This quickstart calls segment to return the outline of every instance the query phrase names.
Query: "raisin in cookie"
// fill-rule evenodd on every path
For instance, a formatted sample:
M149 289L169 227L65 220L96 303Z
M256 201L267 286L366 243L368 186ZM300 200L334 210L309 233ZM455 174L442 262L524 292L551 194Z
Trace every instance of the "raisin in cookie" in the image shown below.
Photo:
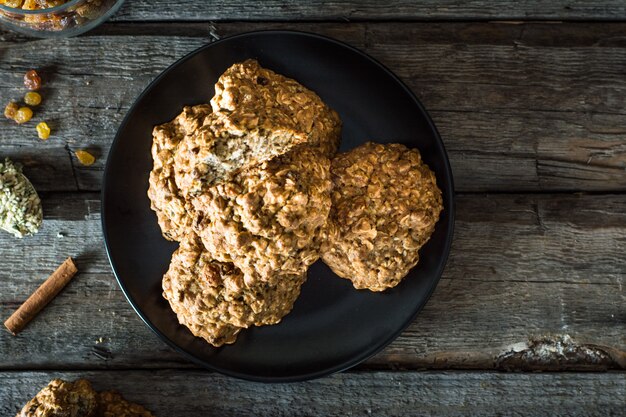
M16 417L89 417L94 415L96 408L96 392L92 389L91 385L87 380L81 379L74 382L67 382L60 379L54 379L23 407Z
M420 249L430 237L443 207L441 192L437 186L434 174L422 160L418 151L399 144L381 144L367 143L348 152L337 155L332 162L331 170L333 183L332 208L327 227L328 236L322 247L322 260L339 276L351 280L355 288L381 291L396 286L418 262Z
M323 229L330 210L330 161L317 150L307 147L302 147L237 175L233 180L210 187L192 200L196 216L194 227L206 247L218 261L232 262L240 269L251 283L259 280L273 284L284 274L300 275L318 259Z
M189 328L193 334L203 338L215 346L234 343L240 330L254 325L258 326L276 324L290 312L300 292L300 288L306 277L306 274L294 275L283 274L274 286L261 282L254 285L247 285L242 272L230 263L215 261L210 253L204 249L198 239L191 236L184 240L172 257L170 267L163 279L163 294L178 317L180 323Z
M259 126L259 119L264 129L290 130L303 133L309 145L319 148L326 156L331 157L335 154L339 146L341 130L341 121L337 113L326 105L317 94L291 79L260 66L256 60L247 60L233 65L222 74L215 86L215 94L211 101L213 111L227 114L228 128L233 131L248 131Z
M155 127L153 131L153 143L152 147L153 165L149 180L148 196L151 202L151 207L155 212L164 237L169 240L179 240L190 231L192 217L188 214L192 209L186 200L182 197L174 179L174 155L181 141L188 135L192 134L202 125L204 120L212 111L209 105L199 105L191 107L185 107L180 115L170 122Z

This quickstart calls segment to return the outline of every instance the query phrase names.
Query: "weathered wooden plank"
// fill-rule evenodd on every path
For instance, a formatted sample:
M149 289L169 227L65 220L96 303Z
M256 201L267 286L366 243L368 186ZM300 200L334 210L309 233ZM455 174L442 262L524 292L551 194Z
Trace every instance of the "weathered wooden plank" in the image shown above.
M192 371L113 371L105 372L0 372L0 413L11 416L54 376L70 380L87 377L98 390L118 389L128 399L142 404L158 416L217 415L222 416L257 416L262 415L285 416L369 416L373 415L398 416L592 416L623 416L626 388L626 377L624 373L577 373L535 374L471 372L401 372L345 373L309 382L286 384L263 384L244 382L204 372Z
M24 174L28 177L39 192L51 191L77 191L78 187L74 175L72 162L70 152L63 145L55 144L51 146L42 145L41 147L32 145L14 146L7 146L6 143L11 141L8 136L4 136L3 129L0 128L0 161L9 158L15 162L22 165Z
M446 143L459 191L626 191L626 149L623 144L626 136L626 44L623 39L626 23L586 24L529 24L517 25L482 23L426 24L422 23L292 24L223 23L216 26L201 24L107 24L90 36L61 41L26 42L5 32L6 41L0 50L0 97L5 100L22 96L21 75L36 62L47 80L44 105L36 117L53 121L55 133L45 146L70 149L89 148L97 154L98 160L94 166L86 168L74 163L76 182L80 190L99 190L105 159L114 134L128 108L149 81L176 59L219 36L262 28L292 28L320 32L361 47L387 65L409 84L430 111ZM34 122L21 127L3 120L1 135L4 147L43 147L34 137ZM66 186L49 177L36 179L47 189L67 190Z
M415 321L394 343L367 363L366 367L485 369L626 369L626 295L623 288L626 268L626 195L490 195L458 196L458 211L453 249L443 278L429 303ZM67 255L75 256L81 273L17 338L0 331L0 369L136 367L191 366L155 337L133 312L116 284L106 260L100 230L99 202L97 194L69 194L44 195L44 227L35 237L17 241L5 233L0 236L0 317L7 317Z
M238 0L215 2L201 2L190 0L182 0L174 3L163 0L152 1L142 0L134 0L127 2L114 19L119 21L206 20L364 20L390 19L399 20L481 20L510 19L531 20L539 19L560 20L618 20L626 17L626 8L620 0L587 1L579 0L562 0L546 2L538 0L518 2L507 0L486 1L482 0L461 1L457 0L439 1L434 0L414 2L400 1L350 0L332 1L316 0L310 1L274 0L259 2L249 2Z

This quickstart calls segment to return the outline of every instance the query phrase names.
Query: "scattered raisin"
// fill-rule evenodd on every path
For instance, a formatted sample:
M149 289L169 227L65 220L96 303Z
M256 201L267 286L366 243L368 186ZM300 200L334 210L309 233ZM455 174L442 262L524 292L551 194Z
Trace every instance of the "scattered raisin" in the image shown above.
M87 151L83 150L79 150L75 152L77 158L83 165L88 166L92 165L95 161L95 157Z
M22 124L27 122L32 118L33 114L32 110L30 108L26 107L22 107L17 110L14 120L19 124Z
M47 140L49 138L51 131L50 127L48 126L46 122L41 122L36 126L37 134L38 132L38 137L43 140Z
M41 86L41 78L35 70L29 70L24 76L24 84L26 88L33 91L38 90Z
M12 101L6 105L4 112L4 116L9 119L11 120L15 120L16 115L19 108L19 107L16 102Z
M42 98L40 94L36 92L29 92L25 94L24 98L24 102L28 105L32 106L36 106L40 104L42 100Z

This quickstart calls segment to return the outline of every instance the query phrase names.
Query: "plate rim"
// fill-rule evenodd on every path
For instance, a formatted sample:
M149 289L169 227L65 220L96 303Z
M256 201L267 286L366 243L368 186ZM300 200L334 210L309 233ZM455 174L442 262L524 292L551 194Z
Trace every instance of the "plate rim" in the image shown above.
M101 226L106 254L114 276L126 299L140 319L164 342L177 353L199 366L224 375L253 382L278 383L300 382L319 378L348 370L379 353L394 341L413 322L430 299L443 274L450 254L454 231L456 212L456 195L454 187L454 180L448 155L443 141L430 115L415 94L396 74L375 58L363 51L349 44L331 37L308 31L281 29L264 29L244 32L224 37L201 46L178 59L158 74L143 90L128 109L124 118L118 128L110 147L103 173L100 195L101 203ZM255 36L264 34L279 35L293 35L314 38L346 48L366 59L378 67L395 81L415 103L424 115L429 127L434 134L436 142L443 152L443 164L449 180L449 196L447 211L448 217L448 229L445 239L445 246L442 253L440 265L423 301L417 305L410 317L388 338L381 343L376 344L348 360L322 370L289 376L263 376L221 368L203 361L181 347L163 333L144 315L131 297L114 264L111 253L105 213L106 201L107 180L114 151L121 141L120 135L129 123L131 115L137 106L150 91L173 69L213 46L238 38Z

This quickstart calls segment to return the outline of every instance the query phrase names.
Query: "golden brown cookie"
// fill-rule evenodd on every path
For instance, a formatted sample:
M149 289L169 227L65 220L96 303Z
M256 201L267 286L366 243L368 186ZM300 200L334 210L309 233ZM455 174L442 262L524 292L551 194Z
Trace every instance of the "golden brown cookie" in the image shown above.
M88 417L93 416L96 409L96 392L92 389L91 385L87 380L81 379L74 382L67 382L60 379L54 379L23 407L16 417Z
M243 131L255 129L261 124L264 129L270 129L299 132L306 136L308 144L321 150L326 156L331 157L335 154L339 146L341 131L341 121L337 113L326 105L317 94L291 79L260 66L256 60L251 59L233 65L222 74L215 86L215 94L211 101L213 111L228 114L229 129Z
M381 291L396 286L418 262L420 249L430 237L443 207L441 192L437 186L435 175L422 160L419 152L399 144L375 144L370 142L333 158L331 169L333 183L332 208L328 223L328 237L322 246L322 259L339 276L351 280L355 288Z
M150 174L148 196L151 202L151 207L155 212L164 237L169 240L180 240L190 228L192 218L189 214L192 208L182 196L174 180L174 174L173 165L175 152L184 137L193 133L204 123L204 119L211 113L211 108L207 104L190 107L185 107L182 112L172 121L155 127L153 131L153 143L152 148L153 168Z
M330 161L317 150L307 147L303 147L237 175L234 180L214 185L192 199L196 215L194 227L207 249L218 261L233 262L252 283L259 280L274 284L281 274L301 275L318 259L323 229L330 210Z
M94 417L153 417L153 414L140 405L132 403L124 399L119 393L111 391L97 393L97 410Z
M154 127L152 154L154 162L148 193L152 208L156 213L164 237L170 240L181 240L188 231L193 208L189 203L189 195L201 193L203 189L215 183L228 181L238 173L287 153L303 144L319 148L327 155L335 154L340 140L341 122L336 113L325 105L316 94L292 80L260 67L256 61L249 60L243 63L234 65L225 72L216 86L217 92L212 104L218 110L212 114L209 105L185 107L182 113L173 121Z
M185 137L177 148L174 159L174 169L176 185L181 195L185 197L200 193L206 188L213 184L230 180L237 173L286 153L298 145L306 142L306 137L300 133L275 127L270 123L261 128L257 126L244 131L235 131L227 127L229 116L222 113L214 113L205 119L205 123L192 134ZM249 116L258 121L259 117L255 113Z
M306 274L294 275L283 274L274 286L261 282L248 286L241 271L229 263L215 261L198 239L191 237L181 242L179 249L174 253L169 269L163 279L163 294L178 317L180 323L188 327L193 334L203 338L213 345L218 346L235 342L239 330L253 326L277 324L284 316L290 312L300 292L300 287L306 278Z
M256 61L249 60L230 67L220 78L216 86L216 94L212 100L213 112L193 134L183 140L177 150L175 160L176 184L184 196L198 193L211 184L229 180L235 174L285 154L303 144L320 149L327 156L334 155L340 142L341 122L336 113L325 105L318 96L295 81L260 67Z

